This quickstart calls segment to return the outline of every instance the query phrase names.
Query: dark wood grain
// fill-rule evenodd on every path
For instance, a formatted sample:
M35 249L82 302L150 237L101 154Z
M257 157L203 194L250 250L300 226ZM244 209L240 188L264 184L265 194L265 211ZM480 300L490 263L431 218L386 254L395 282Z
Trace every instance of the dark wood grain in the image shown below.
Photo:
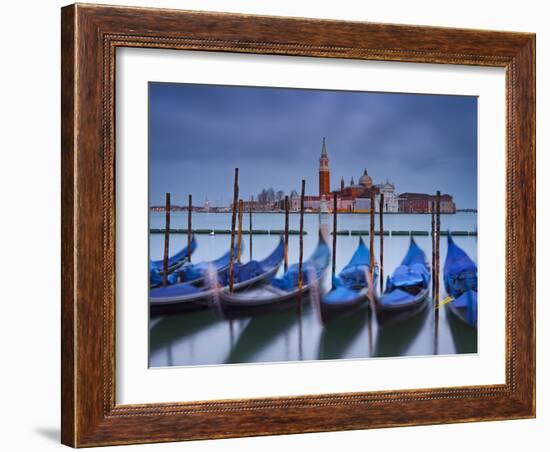
M353 429L534 417L535 413L535 39L532 34L303 19L267 17L89 5L72 5L62 9L62 337L62 442L74 447ZM411 62L494 66L506 68L507 141L505 149L507 165L506 249L506 383L501 385L238 400L120 406L115 404L115 157L114 122L115 51L117 47L141 47Z
M75 140L75 61L74 55L75 49L75 21L74 8L63 8L62 13L61 39L62 43L61 56L61 69L62 73L61 88L62 93L61 104L62 115L61 146L61 172L62 176L61 185L61 253L62 259L61 304L61 388L62 392L61 409L63 416L61 439L64 444L76 444L75 429L75 401L77 389L74 384L75 379L75 349L76 337L75 320L76 310L74 304L76 300L74 292L74 274L75 230L74 182Z

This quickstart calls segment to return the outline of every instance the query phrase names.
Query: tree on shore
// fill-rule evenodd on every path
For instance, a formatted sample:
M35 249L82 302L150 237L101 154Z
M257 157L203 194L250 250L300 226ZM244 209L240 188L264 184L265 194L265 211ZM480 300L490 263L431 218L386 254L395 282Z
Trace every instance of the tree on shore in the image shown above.
M263 209L272 208L274 204L279 203L284 199L284 191L280 190L276 192L272 187L266 189L264 188L257 196L257 201Z

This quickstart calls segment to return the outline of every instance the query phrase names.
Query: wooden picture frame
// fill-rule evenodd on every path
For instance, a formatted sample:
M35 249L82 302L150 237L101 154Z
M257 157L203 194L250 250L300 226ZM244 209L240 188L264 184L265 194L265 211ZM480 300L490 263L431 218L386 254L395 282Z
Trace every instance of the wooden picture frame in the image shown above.
M62 8L62 409L62 443L76 447L374 428L382 427L525 418L535 417L535 38L534 34L287 18L76 4ZM332 394L308 396L134 405L115 405L115 126L114 122L115 50L119 47L138 47L409 62L502 67L506 70L506 383L500 385Z

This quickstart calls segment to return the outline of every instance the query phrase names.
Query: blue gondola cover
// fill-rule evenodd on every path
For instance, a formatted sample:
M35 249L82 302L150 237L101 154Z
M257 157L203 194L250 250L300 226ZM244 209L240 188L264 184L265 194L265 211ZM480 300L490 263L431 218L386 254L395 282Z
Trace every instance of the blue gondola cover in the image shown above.
M365 244L362 238L360 238L358 246L352 257L348 263L334 280L333 283L334 287L343 286L352 290L359 290L363 288L368 287L367 274L370 270L370 252L368 248ZM373 280L376 280L377 276L377 270L375 267L373 276Z
M407 253L401 263L387 279L385 292L381 300L382 306L401 306L411 302L414 297L407 289L413 287L424 289L428 287L430 280L430 274L426 262L425 254L418 246L412 237L410 243Z
M358 245L351 259L341 271L338 276L333 278L333 289L322 298L322 302L330 304L346 303L357 298L358 291L368 287L367 273L370 271L370 251L360 236ZM377 272L376 267L373 276L373 280L376 280Z
M447 255L444 267L444 283L447 293L454 298L453 305L465 312L464 320L472 327L477 327L478 304L477 293L478 284L477 273L477 266L469 256L459 247L455 243L450 234L448 237L448 248Z
M209 262L202 262L195 264L189 263L182 266L175 272L179 281L183 282L196 280L204 277L209 268L211 268L217 272L230 265L231 256L231 252L229 251L219 258ZM236 258L238 249L236 244L234 247L234 259Z
M302 276L303 284L308 284L310 271L314 271L317 278L320 278L322 274L328 265L330 258L330 251L324 240L320 240L313 254L303 263ZM297 287L298 283L299 268L298 264L292 264L281 278L272 278L272 284L273 286L283 290L289 291Z
M184 248L172 256L168 257L168 267L171 267L179 263L184 260L188 254L186 245ZM154 268L162 272L163 266L163 259L160 260L150 261L150 267ZM197 243L195 237L193 235L191 242L191 246L190 251L191 255L197 248Z

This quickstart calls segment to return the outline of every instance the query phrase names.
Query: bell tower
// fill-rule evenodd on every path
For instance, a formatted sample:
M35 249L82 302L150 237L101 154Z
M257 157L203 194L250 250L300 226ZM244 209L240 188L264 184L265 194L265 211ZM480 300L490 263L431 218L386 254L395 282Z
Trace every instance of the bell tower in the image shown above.
M319 162L319 196L325 196L330 194L330 177L329 164L328 153L327 151L325 137L323 139L321 154Z

